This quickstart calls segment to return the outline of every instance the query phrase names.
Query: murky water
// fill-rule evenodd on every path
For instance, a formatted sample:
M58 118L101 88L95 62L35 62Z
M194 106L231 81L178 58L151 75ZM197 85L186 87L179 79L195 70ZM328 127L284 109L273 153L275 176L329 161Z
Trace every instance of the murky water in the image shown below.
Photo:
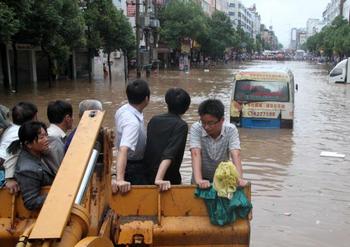
M291 68L299 85L299 90L295 96L295 125L293 130L261 130L239 129L241 141L243 165L246 178L252 182L253 216L251 234L251 247L276 246L350 246L350 147L350 85L330 84L327 79L327 68L322 65L309 64L301 62L288 62L283 64ZM229 69L212 70L206 73L201 70L191 70L189 74L176 71L161 71L149 79L152 92L150 105L144 110L147 122L152 115L167 111L163 96L169 87L181 87L190 92L192 99L191 107L183 118L190 124L198 120L197 111L198 104L206 98L213 97L221 99L228 109L232 79L232 74L238 69L255 65L254 62L240 67L236 66ZM46 121L46 106L49 100L60 99L70 100L76 110L74 120L78 121L77 113L78 103L85 98L97 98L103 102L106 112L105 125L113 128L113 117L116 109L126 102L125 86L120 73L112 83L101 80L91 84L85 81L71 82L73 81L56 82L50 90L46 83L39 83L34 91L31 84L17 94L8 95L0 88L0 103L10 106L21 100L31 101L39 105L39 119ZM190 154L187 147L181 170L184 182L189 183L191 174L190 163ZM345 158L334 158L320 157L320 151L334 151L345 154Z

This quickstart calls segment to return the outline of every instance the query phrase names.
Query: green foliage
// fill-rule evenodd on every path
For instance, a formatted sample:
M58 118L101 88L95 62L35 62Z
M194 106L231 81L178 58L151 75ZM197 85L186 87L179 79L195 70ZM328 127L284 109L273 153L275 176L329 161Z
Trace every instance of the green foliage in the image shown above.
M190 38L193 40L197 40L204 36L208 31L207 21L203 11L200 6L196 3L192 1L172 0L161 12L161 21L160 39L166 42L170 47L175 49L180 47L181 40L185 38Z
M207 17L208 29L207 36L198 41L202 44L202 51L206 54L210 55L212 57L223 57L225 49L231 47L237 47L239 43L239 38L232 26L231 22L229 17L222 12L216 11L211 18Z
M103 48L104 52L109 53L118 49L126 50L129 54L134 49L135 45L135 40L131 25L130 24L124 14L114 6L111 0L96 0L88 3L84 12L84 16L86 23L88 27L88 41L87 43L88 47L96 50L102 48Z
M316 54L320 55L324 55L330 57L335 54L341 56L345 55L348 56L350 55L350 28L349 24L342 16L338 16L332 23L332 24L323 28L320 33L315 34L308 39L306 43L306 48L310 51Z
M76 0L61 0L49 1L35 0L30 17L28 26L25 33L28 39L28 34L34 44L39 45L48 56L52 59L57 59L59 63L64 63L68 58L72 48L81 46L84 43L83 34L85 23Z
M11 8L6 4L2 2L0 2L0 28L1 26L0 33L0 42L8 42L10 41L12 36L19 30L20 26L20 22L16 17L16 15L13 9Z

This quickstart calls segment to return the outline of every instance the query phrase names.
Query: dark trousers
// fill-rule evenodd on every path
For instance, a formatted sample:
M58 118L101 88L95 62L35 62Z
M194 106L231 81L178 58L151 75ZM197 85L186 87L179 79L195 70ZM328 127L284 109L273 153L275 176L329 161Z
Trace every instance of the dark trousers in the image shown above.
M148 184L147 181L145 174L145 170L144 165L142 160L128 160L127 163L125 174L125 181L127 181L129 182L133 185L146 185Z

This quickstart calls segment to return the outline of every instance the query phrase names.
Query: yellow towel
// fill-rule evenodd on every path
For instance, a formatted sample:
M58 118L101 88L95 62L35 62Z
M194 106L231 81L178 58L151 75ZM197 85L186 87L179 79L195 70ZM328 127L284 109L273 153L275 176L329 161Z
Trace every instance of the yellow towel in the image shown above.
M221 162L218 166L215 172L213 182L213 186L215 190L216 190L219 197L226 197L230 199L232 198L233 194L236 190L237 184L238 186L238 181L239 175L236 169L236 167L231 161L227 161L225 162Z

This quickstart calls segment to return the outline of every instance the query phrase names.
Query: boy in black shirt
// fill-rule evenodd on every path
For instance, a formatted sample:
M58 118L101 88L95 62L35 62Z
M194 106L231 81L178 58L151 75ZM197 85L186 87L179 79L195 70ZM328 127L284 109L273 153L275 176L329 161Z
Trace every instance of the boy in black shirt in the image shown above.
M171 184L181 184L181 176L179 170L182 162L186 141L188 130L188 124L180 117L188 110L191 100L189 94L184 90L180 88L171 88L166 93L165 98L168 108L168 113L166 113L154 116L150 121L147 128L147 139L146 148L144 156L144 163L147 170L146 174L149 184L157 184L162 192L163 191L170 189Z

